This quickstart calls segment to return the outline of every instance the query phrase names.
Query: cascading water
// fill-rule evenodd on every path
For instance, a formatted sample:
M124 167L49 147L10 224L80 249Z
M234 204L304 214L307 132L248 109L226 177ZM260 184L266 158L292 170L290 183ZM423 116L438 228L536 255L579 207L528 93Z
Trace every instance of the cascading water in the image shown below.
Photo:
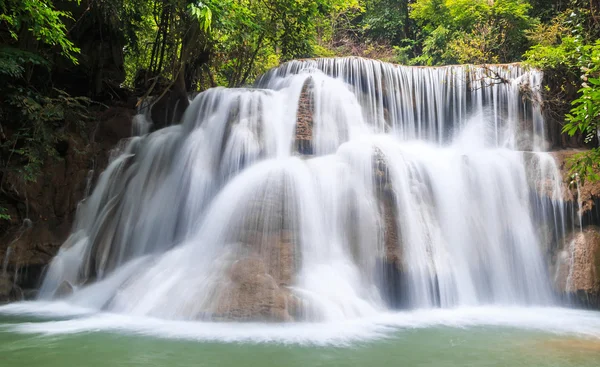
M358 58L293 61L269 72L251 89L211 89L197 96L186 112L182 123L133 139L103 173L92 194L81 205L72 233L50 266L40 292L41 299L57 297L68 283L75 291L64 298L72 304L118 312L175 319L272 320L334 320L368 316L393 307L419 308L482 305L549 305L554 301L543 247L564 232L559 173L551 157L538 151L544 150L543 118L534 98L539 94L541 73L515 65L424 68L404 67ZM549 181L547 197L541 200L537 183ZM555 235L543 236L538 229L543 226Z

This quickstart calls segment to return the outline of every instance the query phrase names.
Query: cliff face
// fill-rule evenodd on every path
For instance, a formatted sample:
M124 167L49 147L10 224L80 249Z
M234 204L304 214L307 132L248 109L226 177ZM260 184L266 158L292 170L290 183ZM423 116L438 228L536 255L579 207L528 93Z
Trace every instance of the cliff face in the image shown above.
M97 177L107 164L110 152L120 139L131 136L131 123L135 110L123 107L115 107L97 115L97 122L89 125L88 136L84 137L75 133L68 133L66 139L60 142L59 158L48 158L35 182L27 182L20 175L10 174L4 178L4 187L11 188L2 194L11 219L8 223L3 223L0 238L0 302L33 297L38 286L44 268L55 255L69 234L74 219L78 204L92 187Z

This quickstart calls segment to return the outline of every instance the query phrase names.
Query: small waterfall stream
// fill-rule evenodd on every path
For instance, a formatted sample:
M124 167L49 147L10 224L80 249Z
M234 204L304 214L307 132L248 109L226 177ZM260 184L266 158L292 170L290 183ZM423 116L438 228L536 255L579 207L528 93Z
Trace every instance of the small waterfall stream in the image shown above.
M546 154L543 118L537 102L542 73L513 65L423 68L398 66L357 57L293 61L267 72L252 89L212 89L198 95L187 110L182 123L131 139L100 177L93 192L80 206L72 233L50 266L39 294L41 299L55 298L65 283L76 290L63 298L72 304L122 313L174 319L312 321L331 321L370 316L392 308L421 308L490 305L553 305L554 297L544 249L564 233L560 176L553 159ZM545 227L551 235L539 233Z

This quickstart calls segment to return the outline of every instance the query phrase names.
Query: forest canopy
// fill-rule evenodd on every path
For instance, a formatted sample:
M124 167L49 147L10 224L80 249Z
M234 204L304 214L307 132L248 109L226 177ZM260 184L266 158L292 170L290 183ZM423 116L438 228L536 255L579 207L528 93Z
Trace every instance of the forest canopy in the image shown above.
M250 84L269 68L291 59L355 55L410 65L476 64L520 62L542 69L547 77L546 96L553 109L565 119L564 131L569 134L584 134L589 142L596 138L600 107L600 8L597 0L562 0L550 2L543 0L0 0L0 81L3 85L0 108L0 164L3 175L18 171L26 180L34 180L44 159L55 154L54 146L64 132L66 121L76 119L84 125L91 106L118 100L176 93L183 95L217 86L237 87ZM583 174L600 161L600 152L592 149L576 168Z

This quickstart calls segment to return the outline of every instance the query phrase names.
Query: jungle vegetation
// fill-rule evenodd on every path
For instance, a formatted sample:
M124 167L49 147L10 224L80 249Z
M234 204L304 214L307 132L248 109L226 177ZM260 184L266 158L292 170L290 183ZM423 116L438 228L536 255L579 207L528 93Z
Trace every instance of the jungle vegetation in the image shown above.
M290 59L354 55L413 65L475 64L521 62L544 70L547 80L545 93L550 107L564 120L563 131L568 134L582 134L593 147L574 162L574 171L583 179L598 179L599 150L595 147L600 116L600 6L597 0L207 0L0 0L0 191L9 190L2 185L7 174L20 174L25 181L35 181L44 160L57 156L56 144L67 129L84 129L90 118L90 110L102 108L129 97L160 96L175 90L188 93L216 86L236 87L249 84L266 70ZM7 218L0 204L0 218Z

